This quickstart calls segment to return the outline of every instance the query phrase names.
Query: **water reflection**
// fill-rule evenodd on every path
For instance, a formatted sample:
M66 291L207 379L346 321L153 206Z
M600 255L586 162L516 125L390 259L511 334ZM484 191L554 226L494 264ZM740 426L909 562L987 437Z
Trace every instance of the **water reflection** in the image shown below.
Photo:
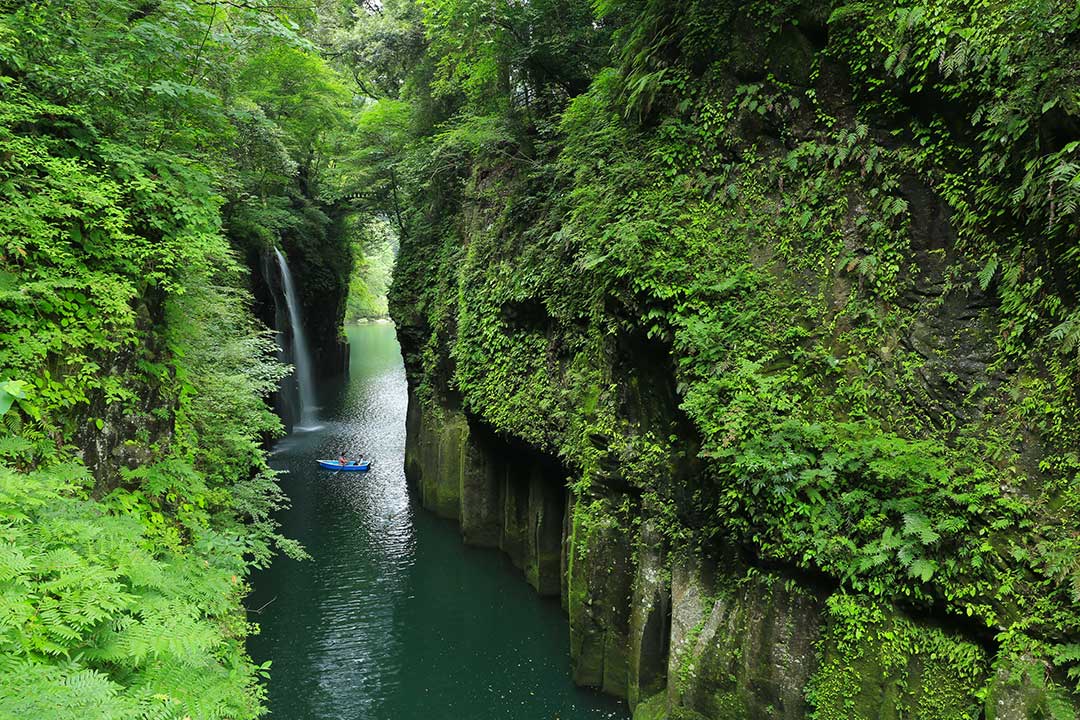
M251 617L264 631L249 644L255 660L274 659L269 690L272 717L285 719L462 720L626 717L623 707L601 696L575 688L569 678L567 626L557 603L538 598L504 557L497 552L465 548L454 526L412 506L403 473L406 390L404 373L392 326L350 327L352 348L350 381L333 387L322 382L320 431L291 435L276 446L272 465L287 472L281 483L294 505L280 517L285 534L302 541L314 560L300 563L281 558L258 576L248 606L263 609ZM375 461L369 473L335 473L317 469L315 459L336 456L344 450L351 458L361 453Z

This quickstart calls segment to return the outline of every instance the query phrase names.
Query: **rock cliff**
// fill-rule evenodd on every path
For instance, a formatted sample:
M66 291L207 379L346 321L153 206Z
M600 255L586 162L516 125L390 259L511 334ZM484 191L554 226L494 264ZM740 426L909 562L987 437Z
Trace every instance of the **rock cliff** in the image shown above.
M645 0L608 5L616 60L558 114L556 131L538 125L524 142L514 122L483 138L443 130L431 151L443 161L415 186L415 222L407 226L391 297L412 388L408 470L426 506L461 521L465 540L504 548L541 592L561 592L570 618L572 663L577 681L629 699L637 718L977 718L1074 717L1073 681L1080 628L1075 553L1077 359L1071 333L1076 315L1075 205L1047 199L1074 181L1079 106L1047 83L1077 58L1073 8L1018 24L946 1L899 9L885 3L748 3Z

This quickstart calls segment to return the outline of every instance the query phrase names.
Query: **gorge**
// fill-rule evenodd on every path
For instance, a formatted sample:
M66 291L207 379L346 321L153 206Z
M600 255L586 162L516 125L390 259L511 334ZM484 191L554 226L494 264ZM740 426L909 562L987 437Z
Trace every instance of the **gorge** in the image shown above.
M385 450L405 466L382 486L456 524L463 543L501 551L527 584L566 612L567 667L575 682L624 700L636 720L1065 719L1080 711L1080 303L1080 6L1063 0L856 2L816 0L329 0L286 6L272 0L78 0L6 4L0 12L0 685L0 717L253 718L264 715L281 666L252 639L269 596L253 573L297 559L297 578L324 569L292 538L289 497L300 498L266 453L289 428L332 423L298 443L297 458L372 422L373 410L353 425L328 389L362 387L342 378L364 349L350 346L343 319L389 315L395 324L407 397L404 447ZM356 675L351 668L312 696L311 713L328 718ZM347 514L319 517L340 542L366 533ZM390 711L357 700L354 712L375 718ZM318 522L294 533L321 541Z

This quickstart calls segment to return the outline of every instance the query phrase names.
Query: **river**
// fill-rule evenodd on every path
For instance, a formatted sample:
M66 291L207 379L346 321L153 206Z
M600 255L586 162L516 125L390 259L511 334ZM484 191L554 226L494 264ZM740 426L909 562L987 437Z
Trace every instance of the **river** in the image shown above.
M313 559L301 562L280 558L254 578L254 589L246 604L263 631L248 642L255 661L273 660L268 700L272 718L283 720L569 720L628 717L625 706L599 694L575 687L569 677L568 624L556 600L538 597L505 556L494 550L464 547L456 526L423 510L408 495L404 475L406 384L399 349L392 325L374 324L348 327L351 354L349 379L320 382L316 430L294 434L278 442L272 457L273 467L287 472L280 481L293 506L278 516L286 535L303 543ZM352 455L362 452L375 462L369 473L334 473L317 469L315 458L336 458L343 449Z

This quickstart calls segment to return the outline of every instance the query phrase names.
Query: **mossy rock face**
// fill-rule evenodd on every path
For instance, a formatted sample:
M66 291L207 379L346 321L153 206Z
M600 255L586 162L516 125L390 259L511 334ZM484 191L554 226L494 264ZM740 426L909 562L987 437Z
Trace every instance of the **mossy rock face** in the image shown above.
M629 609L627 600L631 592L631 545L628 531L620 525L609 500L596 500L587 504L580 499L574 506L574 517L568 552L568 600L571 636L571 658L574 679L578 684L595 687L618 697L627 697L627 649L629 645Z
M470 437L465 447L465 454L461 475L460 498L460 520L462 535L467 544L497 548L501 537L502 504L506 470L505 464Z
M807 694L815 720L975 720L983 714L977 694L987 679L990 659L981 647L905 617L894 609L877 605L868 599L838 594L829 599L829 622L821 641L822 663L808 684Z
M504 486L502 516L502 531L499 546L510 558L515 566L524 570L526 566L526 548L528 529L529 486L528 477L528 468L512 463L507 469Z
M632 720L668 720L669 717L668 712L667 697L666 693L659 693L638 704L633 713Z
M795 27L787 25L772 38L767 48L768 66L778 79L799 86L809 86L814 56L814 47L804 34Z
M451 414L440 429L437 464L435 471L436 482L434 504L430 507L440 516L456 520L460 518L461 508L461 498L462 476L465 465L465 450L469 435L469 427L463 415Z
M695 711L684 708L672 708L668 715L669 720L712 720L712 719Z
M443 408L431 410L418 403L410 403L407 427L406 473L410 487L417 491L423 506L441 516L459 521L464 541L470 544L500 547L525 574L526 580L541 594L558 595L561 587L563 531L566 502L565 481L549 464L532 457L518 458L506 447L472 427L464 414Z
M662 690L666 687L667 652L670 639L670 581L666 570L662 536L653 520L646 520L641 527L638 542L638 559L631 602L628 693L627 699L632 708L642 699Z
M1026 676L1011 679L1009 671L999 671L990 683L984 710L986 720L1024 720L1037 717L1045 702L1045 690L1036 688Z
M559 595L561 584L560 577L563 521L566 505L564 484L560 478L550 476L539 463L533 463L529 478L529 496L527 510L527 529L525 547L527 557L525 569L527 581L542 595Z
M410 397L410 407L407 419L407 434L405 467L407 480L410 486L418 495L422 505L433 510L438 502L439 475L440 471L441 419L424 409Z
M1029 657L1021 657L1008 664L1004 664L998 668L988 684L984 712L984 720L1011 720L1074 719L1080 717L1080 708L1069 694L1060 688L1049 685L1046 676L1046 665Z
M738 537L767 553L768 562L906 607L930 608L958 632L993 627L1040 642L1074 641L1080 632L1075 599L1046 572L1048 558L1075 556L1076 461L1075 354L1061 340L1076 310L1076 266L1068 258L1062 196L1046 184L1077 121L1076 104L1021 79L1075 67L1074 43L1041 41L1043 28L1069 36L1068 14L1041 9L1038 24L1008 23L959 3L748 3L652 3L625 17L628 53L568 105L546 155L474 152L455 175L431 174L430 191L414 194L414 234L403 237L394 295L410 377L508 435L574 465L585 505L604 492L613 507L659 497L669 509L668 537L709 549L719 537ZM820 718L1018 716L1047 711L1036 689L996 683L987 702L975 697L990 675L977 646L886 610L871 621L834 616L819 649L773 660L763 649L805 644L782 620L790 611L773 586L741 587L724 596L704 581L690 602L674 604L668 677L679 703L713 716L799 714L787 683L817 658L809 709ZM603 575L615 532L601 518L594 526L574 523L575 547L563 557L578 679L600 687L615 684L621 656L620 608L630 607L627 692L632 703L649 695L657 676L645 672L646 638L662 613L655 585L621 596ZM517 489L505 495L503 545L540 587L540 551L528 549L534 513ZM684 451L697 473L664 473L664 461ZM1000 93L1016 93L1007 122L989 119ZM1009 38L1034 51L999 57L989 51ZM475 137L466 112L445 125ZM560 177L548 194L538 179Z
M690 709L677 707L673 708L668 707L667 697L664 692L651 697L637 706L631 720L712 720L706 716Z
M407 425L406 475L410 485L418 492L421 504L445 518L460 519L463 468L466 463L466 448L469 437L469 429L465 417L458 413L445 412L436 414L418 407L414 412L411 401Z
M728 51L731 72L739 81L746 82L763 80L766 74L761 61L767 50L765 42L755 23L751 18L739 15L732 22L732 29Z
M420 448L422 440L423 412L421 405L417 400L414 392L410 386L408 393L408 404L406 420L405 475L407 485L410 490L419 493L423 469L422 454Z
M804 697L804 687L817 666L816 644L820 627L821 602L811 594L797 590L778 577L756 573L746 576L732 572L736 565L721 569L700 565L695 568L678 568L672 573L673 607L672 659L669 665L669 696L673 706L693 710L715 720L736 720L786 718L793 720L805 717L808 709Z
M567 506L563 516L562 539L560 554L560 603L565 613L569 614L569 587L570 553L571 542L574 526L573 522L576 499L574 493L568 492L566 496Z

